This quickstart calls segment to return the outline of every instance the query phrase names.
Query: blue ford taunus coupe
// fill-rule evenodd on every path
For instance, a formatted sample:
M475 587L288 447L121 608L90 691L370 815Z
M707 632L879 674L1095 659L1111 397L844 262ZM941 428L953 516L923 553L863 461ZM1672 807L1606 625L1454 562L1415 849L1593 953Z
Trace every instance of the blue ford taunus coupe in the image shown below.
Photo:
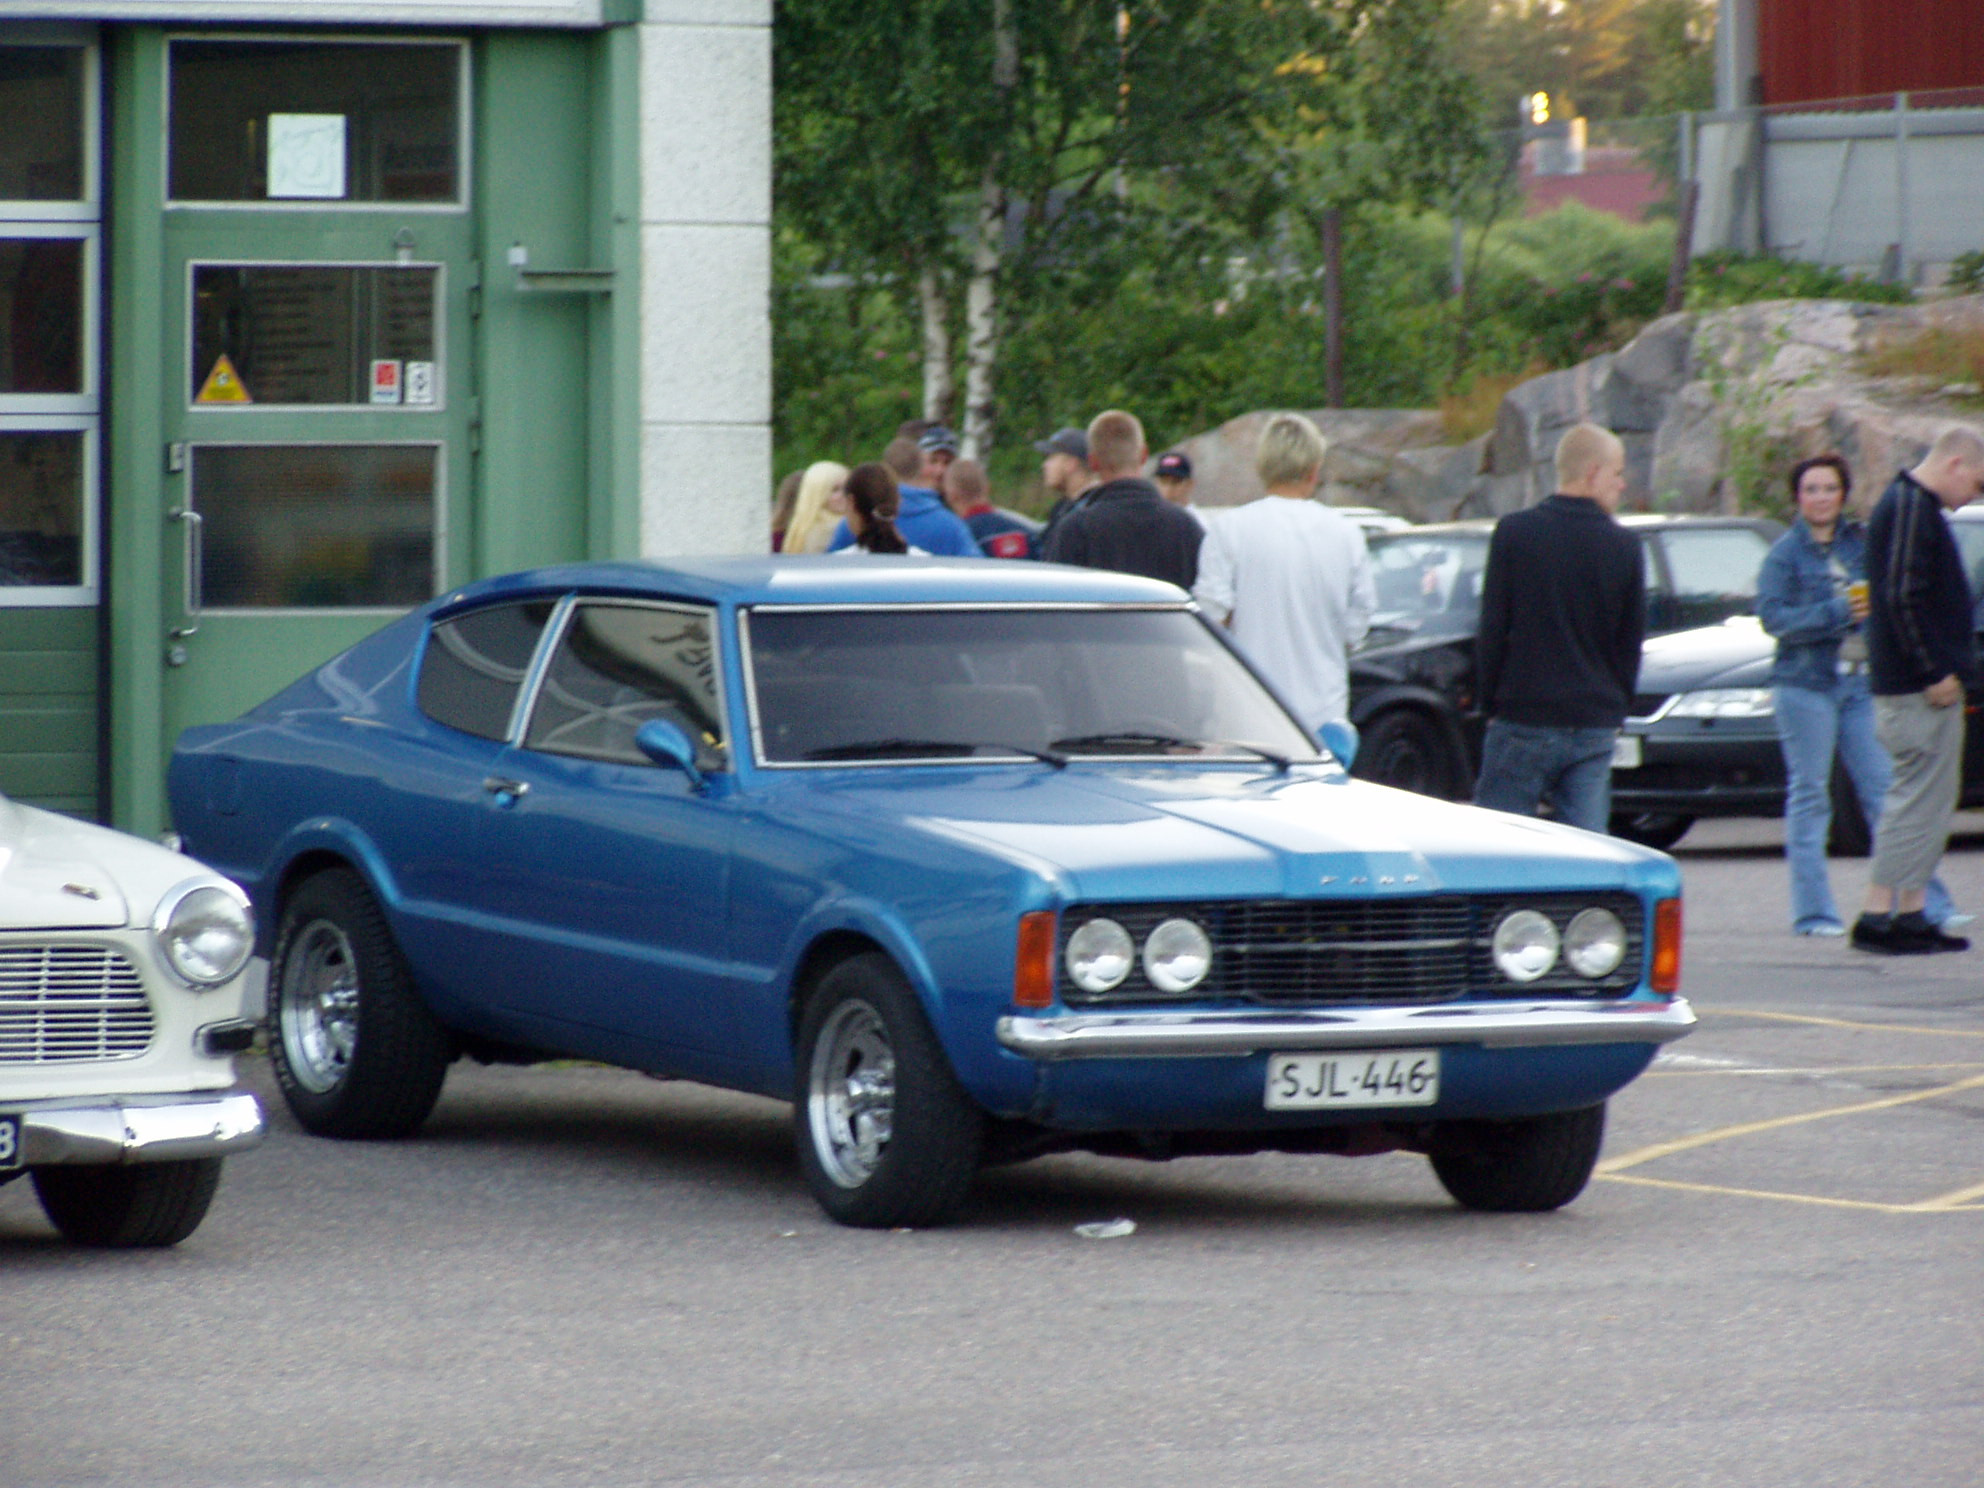
M822 1206L849 1225L925 1225L955 1211L980 1165L1070 1148L1141 1157L1242 1152L1422 1152L1461 1204L1495 1211L1556 1208L1580 1193L1600 1151L1605 1101L1695 1020L1679 996L1680 880L1671 859L1619 841L1357 782L1305 730L1179 591L1154 581L1047 565L852 557L597 565L542 570L470 585L387 627L233 723L187 731L172 761L169 792L185 848L247 887L267 928L273 1067L296 1118L313 1133L353 1138L411 1134L434 1106L450 1061L582 1057L794 1100L801 1164Z

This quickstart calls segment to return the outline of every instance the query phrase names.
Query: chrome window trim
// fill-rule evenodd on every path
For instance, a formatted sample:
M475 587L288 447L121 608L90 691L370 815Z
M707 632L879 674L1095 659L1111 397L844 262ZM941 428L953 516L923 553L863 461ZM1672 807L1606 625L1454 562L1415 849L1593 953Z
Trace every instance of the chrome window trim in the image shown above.
M716 715L728 730L727 690L724 684L718 606L707 602L684 600L651 600L608 593L571 593L564 595L550 621L519 694L506 741L509 747L560 759L590 759L598 763L629 765L627 761L607 760L568 751L535 748L525 743L530 715L534 711L551 660L562 641L577 610L588 605L658 610L701 617L706 621L717 663L713 670ZM726 763L721 769L705 773L731 774L735 756L730 737L719 741Z

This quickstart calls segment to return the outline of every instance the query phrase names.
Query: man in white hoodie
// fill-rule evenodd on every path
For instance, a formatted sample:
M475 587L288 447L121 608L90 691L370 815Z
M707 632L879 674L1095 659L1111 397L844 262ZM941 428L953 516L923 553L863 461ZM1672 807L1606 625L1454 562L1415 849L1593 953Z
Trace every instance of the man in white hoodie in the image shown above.
M1223 515L1206 533L1193 592L1210 617L1227 625L1239 645L1295 709L1301 722L1311 729L1348 716L1347 651L1366 635L1377 601L1371 566L1362 531L1315 499L1328 446L1314 423L1297 413L1274 414L1262 432L1255 464L1268 494Z

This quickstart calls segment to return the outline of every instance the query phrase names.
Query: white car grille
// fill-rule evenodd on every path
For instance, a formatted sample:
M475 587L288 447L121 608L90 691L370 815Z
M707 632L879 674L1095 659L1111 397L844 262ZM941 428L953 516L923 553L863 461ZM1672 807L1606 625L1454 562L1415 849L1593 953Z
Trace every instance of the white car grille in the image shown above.
M0 1065L40 1065L135 1057L146 1052L155 1031L153 1015L138 969L127 956L107 946L61 945L0 946Z

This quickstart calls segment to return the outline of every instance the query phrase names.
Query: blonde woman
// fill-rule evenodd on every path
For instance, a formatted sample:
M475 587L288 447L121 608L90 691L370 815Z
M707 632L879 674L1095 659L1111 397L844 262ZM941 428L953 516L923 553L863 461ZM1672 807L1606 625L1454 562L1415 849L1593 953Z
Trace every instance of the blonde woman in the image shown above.
M835 461L818 461L805 469L780 552L788 554L825 553L836 526L847 510L845 487L849 468Z

